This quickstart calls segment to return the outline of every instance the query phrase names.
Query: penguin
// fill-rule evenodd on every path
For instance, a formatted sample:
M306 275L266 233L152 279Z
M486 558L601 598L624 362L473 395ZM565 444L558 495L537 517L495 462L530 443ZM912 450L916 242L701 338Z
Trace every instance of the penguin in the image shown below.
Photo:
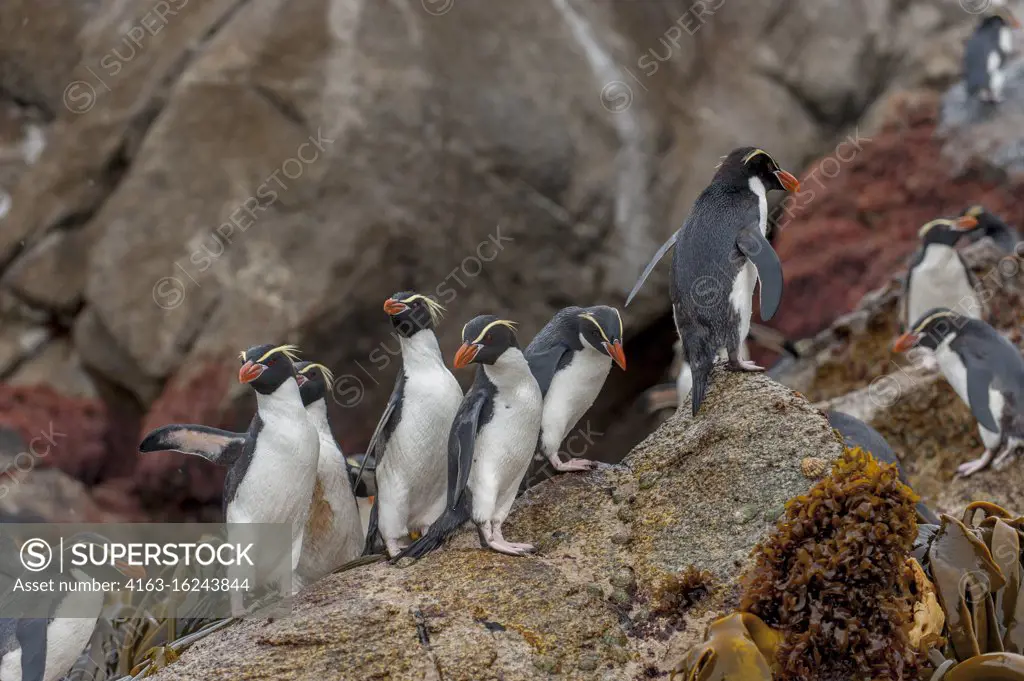
M603 386L613 361L622 369L626 370L626 360L623 348L623 322L617 309L606 306L585 307L567 307L557 312L528 345L524 352L531 371L539 384L544 400L542 423L537 452L546 459L555 470L562 472L591 470L597 462L575 458L563 463L559 457L559 448L569 432L594 402Z
M984 309L976 293L977 280L955 247L960 238L967 232L977 228L978 220L970 216L962 216L954 220L938 219L928 222L919 230L920 246L913 256L903 281L901 312L901 322L903 330L930 309L941 307L954 309L973 318L983 318Z
M474 382L462 401L448 438L448 471L447 502L445 511L424 536L397 556L419 558L440 546L469 518L476 524L482 546L510 555L521 556L535 551L531 544L509 542L504 538L502 528L534 454L541 429L544 401L540 386L518 344L513 322L488 314L472 319L462 330L463 343L454 358L454 368L459 369L474 363L479 365Z
M870 453L877 461L896 466L900 481L910 488L910 484L905 476L900 462L889 444L879 432L861 420L842 412L830 410L826 416L832 428L839 432L848 448L859 448ZM915 506L921 521L930 524L939 524L939 520L935 513L920 501Z
M311 583L361 554L363 549L364 536L359 513L346 462L331 431L327 415L326 394L333 381L332 373L321 364L303 361L295 364L296 376L303 405L319 436L319 453L316 478L297 571L304 584Z
M983 456L958 466L958 474L965 478L984 468L995 459L994 468L1002 469L1019 447L1024 436L1024 363L1019 351L986 322L962 315L945 308L937 308L929 311L915 322L911 330L899 337L894 345L894 350L901 353L918 346L933 350L943 375L959 396L970 408L976 420L985 449Z
M762 367L740 357L740 348L749 331L755 281L760 280L761 318L767 321L773 317L781 300L783 285L782 265L765 235L768 223L767 192L773 190L798 191L800 184L796 177L781 168L767 152L759 148L741 147L724 157L710 184L699 196L682 228L666 241L648 264L627 300L627 306L665 252L675 244L670 294L676 327L692 372L692 414L696 415L705 396L709 376L716 357L723 348L727 356L727 369L734 371L764 371Z
M994 103L1002 102L1002 92L1005 81L1003 69L1013 48L1012 30L1020 27L1019 22L1006 7L997 7L993 13L982 18L966 44L964 58L964 67L968 94L978 98L981 102Z
M292 527L291 570L295 574L299 564L306 525L315 488L320 447L320 438L303 405L294 365L298 359L294 345L260 345L249 348L240 354L239 382L250 386L256 394L257 410L246 433L236 433L199 425L170 424L156 429L145 437L139 447L142 453L171 450L202 457L214 463L229 467L225 482L224 507L227 523L286 523ZM300 576L292 576L292 591L297 592L304 584ZM239 611L241 592L232 592L234 611Z
M379 536L391 558L408 545L406 538L413 532L424 533L444 511L447 480L447 437L463 396L461 387L446 365L434 330L440 320L443 309L437 302L421 294L406 291L396 293L385 301L384 310L389 315L401 347L402 366L387 406L374 431L364 457L364 464L370 460L374 462L376 493L369 519L364 553L375 553Z
M147 576L144 568L116 560L113 565L89 565L85 568L72 567L63 573L54 568L61 563L71 564L73 546L83 543L107 543L106 539L92 533L80 533L65 543L63 561L54 561L42 572L28 573L16 560L19 550L9 538L4 541L4 582L26 576L35 582L53 580L55 591L30 593L31 603L18 603L13 592L5 600L4 611L11 614L37 612L45 608L49 615L45 618L0 618L0 681L57 681L68 673L91 640L105 601L105 592L74 589L74 582L120 582L122 578L143 579Z
M1005 223L997 216L987 210L981 205L976 204L966 209L961 213L961 217L967 216L977 220L978 227L967 234L968 241L975 242L985 237L990 237L1000 249L1007 253L1013 253L1020 240L1020 235L1016 230Z

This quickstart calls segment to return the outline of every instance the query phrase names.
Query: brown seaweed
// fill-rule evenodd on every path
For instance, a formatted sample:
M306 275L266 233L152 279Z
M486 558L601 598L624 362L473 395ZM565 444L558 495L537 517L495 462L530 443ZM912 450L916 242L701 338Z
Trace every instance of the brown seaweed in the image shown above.
M956 665L937 679L933 676L934 681L1024 681L1024 656L1011 653L1000 652L979 655Z
M917 535L915 494L899 480L896 466L879 464L870 454L857 449L846 451L834 465L830 475L816 483L807 493L790 500L774 534L754 550L754 565L745 577L741 609L755 614L785 634L779 650L780 679L913 679L924 658L909 633L915 628L915 576L908 560Z
M776 654L782 638L781 634L766 625L760 618L748 613L735 613L714 621L709 627L703 644L693 647L672 674L671 681L757 681L772 681Z

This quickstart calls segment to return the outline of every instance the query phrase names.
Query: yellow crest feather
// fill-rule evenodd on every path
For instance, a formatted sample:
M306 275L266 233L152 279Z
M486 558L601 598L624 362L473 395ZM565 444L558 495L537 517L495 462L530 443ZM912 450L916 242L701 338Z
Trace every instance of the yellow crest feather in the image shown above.
M319 363L310 363L298 373L303 374L314 368L319 368L321 371L328 386L332 386L334 379L333 372L325 366Z
M294 362L299 361L298 351L298 347L290 344L286 344L271 349L264 353L255 363L260 363L273 354L279 352L285 356L290 360Z
M398 302L408 304L416 300L422 300L426 305L431 318L434 325L438 325L443 316L445 309L442 305L431 298L420 294L414 294Z

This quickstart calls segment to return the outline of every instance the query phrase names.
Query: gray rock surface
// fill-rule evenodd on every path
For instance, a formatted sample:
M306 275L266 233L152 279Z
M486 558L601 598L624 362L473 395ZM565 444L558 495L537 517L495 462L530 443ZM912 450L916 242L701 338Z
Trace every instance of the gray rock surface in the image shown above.
M690 0L638 3L532 0L508 4L459 0L259 0L171 0L161 15L150 0L78 2L73 12L21 0L4 5L2 17L28 18L28 29L0 20L0 95L42 112L47 145L11 190L12 210L0 223L0 287L50 314L70 315L76 356L100 381L125 391L142 407L185 405L192 420L218 422L240 392L236 390L198 400L172 391L205 374L232 369L238 348L265 341L296 341L347 380L335 418L346 449L361 448L386 400L395 367L384 351L390 338L379 304L393 290L413 288L436 293L452 309L440 342L451 353L462 320L487 309L521 320L527 339L562 305L591 302L620 303L649 255L680 222L722 153L738 144L762 144L791 169L833 145L891 88L933 81L937 70L929 46L972 21L954 1L788 3L777 7L748 0L705 3L702 16ZM629 335L664 315L667 281L662 267L629 311ZM622 383L599 413L617 415L647 383ZM609 435L593 452L612 459L629 445Z
M272 622L248 621L208 637L152 678L163 681L193 679L435 679L477 681L484 679L628 679L646 673L670 671L712 618L736 606L736 577L747 563L749 552L774 524L786 500L807 490L811 483L801 472L801 460L812 455L832 462L842 450L823 415L795 393L763 376L716 371L707 400L699 417L675 416L634 450L620 468L582 475L567 475L543 483L518 501L506 525L506 537L537 544L537 557L514 558L478 549L475 531L463 530L451 545L406 568L376 563L328 577L299 596L292 617ZM672 613L682 621L671 627L651 607L651 599L661 580L690 566L713 573L709 596L685 613Z

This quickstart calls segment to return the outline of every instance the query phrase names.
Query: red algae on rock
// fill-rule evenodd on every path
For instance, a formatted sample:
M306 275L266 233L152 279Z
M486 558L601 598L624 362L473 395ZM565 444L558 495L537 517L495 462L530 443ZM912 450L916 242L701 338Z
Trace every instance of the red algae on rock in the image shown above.
M913 574L907 565L917 533L915 509L916 495L899 480L896 467L877 463L869 453L858 449L848 450L834 464L830 475L816 483L808 492L789 501L773 535L753 550L754 564L744 577L741 610L758 615L767 625L783 632L784 639L778 650L779 679L827 681L854 679L914 679L923 660L908 635L913 625Z

